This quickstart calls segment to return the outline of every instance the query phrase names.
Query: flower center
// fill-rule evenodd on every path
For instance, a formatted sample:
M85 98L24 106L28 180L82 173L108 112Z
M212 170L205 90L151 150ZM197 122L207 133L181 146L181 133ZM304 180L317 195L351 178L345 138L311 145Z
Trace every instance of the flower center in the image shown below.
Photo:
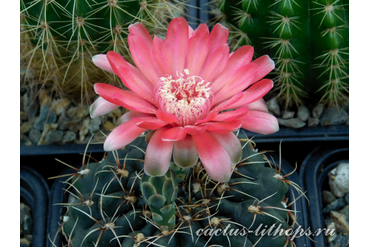
M213 97L213 93L211 90L210 82L207 82L198 76L189 76L189 69L184 69L185 75L181 73L177 73L177 79L175 79L170 75L159 78L156 85L156 100L159 106L164 111L168 113L173 114L177 117L179 125L184 126L193 124L199 120L205 118L212 105Z

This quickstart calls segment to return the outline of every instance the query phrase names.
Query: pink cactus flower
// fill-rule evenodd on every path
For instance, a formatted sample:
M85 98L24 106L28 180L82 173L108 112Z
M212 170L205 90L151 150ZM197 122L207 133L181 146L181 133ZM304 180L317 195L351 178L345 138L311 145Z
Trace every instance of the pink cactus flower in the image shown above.
M252 61L254 51L252 46L243 46L233 53L229 53L228 38L228 29L218 23L210 33L206 24L201 24L194 31L183 17L171 20L165 41L157 37L152 38L142 24L136 23L130 26L128 40L130 51L136 67L128 63L119 55L113 51L92 57L95 65L118 76L129 90L124 90L107 84L99 83L94 84L95 91L100 97L90 106L90 114L92 118L105 114L120 106L130 110L119 119L117 127L109 134L104 143L104 150L109 151L120 149L130 143L146 130L154 130L146 151L144 169L147 174L153 176L163 176L167 171L172 158L179 167L190 167L196 164L199 157L205 169L211 178L217 181L226 182L230 179L233 167L241 160L242 150L240 142L233 132L241 128L257 133L268 134L278 131L279 127L277 119L269 114L262 98L274 85L270 79L263 79L275 66L274 62L266 55Z

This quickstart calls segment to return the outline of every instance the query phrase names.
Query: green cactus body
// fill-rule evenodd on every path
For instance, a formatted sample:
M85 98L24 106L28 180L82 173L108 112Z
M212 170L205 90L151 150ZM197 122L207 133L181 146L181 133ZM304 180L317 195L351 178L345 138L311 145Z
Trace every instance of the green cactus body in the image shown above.
M66 208L61 227L62 233L70 246L158 246L195 247L216 245L227 246L271 246L278 247L293 243L287 235L261 236L261 230L274 227L284 231L292 228L291 224L294 220L294 212L284 206L287 200L286 195L289 188L289 181L279 173L279 169L273 168L264 155L255 150L250 140L239 135L243 148L243 155L241 160L235 167L229 183L218 183L211 180L199 161L194 167L183 169L172 163L168 172L163 177L151 177L143 174L143 164L147 145L144 138L140 137L123 149L110 153L100 162L92 162L77 170L66 182L68 200L63 204Z
M241 1L223 0L217 5L226 18L226 26L237 31L232 32L230 36L230 42L235 44L234 49L246 44L254 46L257 56L268 54L273 58L276 64L274 71L277 95L280 101L284 103L285 108L302 105L308 97L312 103L313 98L328 105L346 104L348 89L348 10L341 0L314 0L310 1L302 0L245 0ZM240 43L241 39L246 41Z
M348 59L349 45L349 26L348 21L349 19L348 0L346 5L342 4L346 1L334 0L316 0L311 2L311 24L312 36L314 63L314 71L317 78L315 88L321 97L322 100L330 105L338 105L346 103L348 99L347 95L348 91L349 75Z
M143 162L144 154L136 149L130 152L130 148L114 154L111 153L102 161L98 163L90 163L86 166L81 168L67 183L70 194L68 204L68 208L64 220L62 231L69 239L73 246L94 246L94 242L102 246L120 246L122 239L113 240L118 236L124 235L132 232L132 229L142 229L146 224L146 212L144 207L146 204L143 198L138 197L134 192L140 190L139 174L135 173L143 168ZM133 143L133 145L145 146L145 142L141 139L139 142Z
M303 103L301 99L307 96L310 90L309 83L310 77L304 75L310 75L307 64L311 59L310 53L307 53L307 49L310 45L309 18L307 10L309 2L304 0L298 1L287 0L278 2L272 6L272 15L270 23L272 30L271 41L268 41L268 47L273 49L273 57L276 62L276 68L274 73L276 74L275 80L279 88L279 93L278 97L285 101L285 107L291 106L292 104L299 105Z
M176 221L175 213L176 213L175 201L177 197L178 193L178 184L177 179L174 172L170 168L166 175L159 177L151 177L145 174L143 176L141 180L141 191L152 213L152 217L155 223L164 231L169 231L173 229L175 225Z
M24 61L24 66L27 71L33 70L38 81L46 83L52 81L48 85L56 90L61 87L64 93L69 93L70 98L72 92L80 92L80 102L89 103L89 97L93 90L92 84L104 78L108 84L116 81L117 85L121 85L116 77L96 68L91 59L93 55L106 53L111 50L123 55L128 62L132 61L128 51L127 37L129 24L140 22L153 34L160 36L164 35L170 19L184 14L184 1L136 0L74 0L70 1L60 0L39 0L35 1L27 0L21 0L21 57Z

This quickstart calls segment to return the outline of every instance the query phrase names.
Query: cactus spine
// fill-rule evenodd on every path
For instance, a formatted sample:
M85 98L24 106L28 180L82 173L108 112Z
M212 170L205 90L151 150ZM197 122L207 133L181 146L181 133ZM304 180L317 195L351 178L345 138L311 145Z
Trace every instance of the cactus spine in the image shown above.
M145 152L147 145L144 138L139 137L130 145L123 149L110 153L99 162L90 162L74 172L66 182L68 200L63 203L66 209L60 229L65 237L65 241L70 246L175 246L179 247L216 245L227 246L295 246L288 235L264 236L248 233L262 227L280 226L282 230L294 228L295 220L295 211L286 207L287 201L286 194L290 186L298 187L287 179L287 175L280 174L280 170L273 167L262 153L256 151L251 141L243 135L239 135L243 148L242 160L235 166L231 180L227 183L218 183L211 180L199 161L194 167L184 169L172 164L168 173L162 177L148 177L142 173ZM224 231L228 234L215 234ZM233 230L231 234L226 230Z
M230 37L230 42L238 42L234 45L235 49L242 45L247 44L253 45L257 54L263 54L267 53L275 60L276 66L274 72L277 92L279 100L284 103L285 108L302 105L310 97L310 103L314 99L329 106L345 104L348 99L348 14L348 0L346 5L342 0L313 0L309 1L299 0L245 0L241 1L223 0L218 2L218 8L223 14L227 26L235 30Z
M160 36L165 32L169 20L180 15L185 15L185 3L180 1L144 0L74 0L70 1L58 0L21 0L21 57L26 76L30 81L34 76L45 87L49 87L63 95L67 92L71 98L73 92L79 92L80 97L79 101L89 103L93 84L105 77L107 83L115 82L120 86L119 80L113 75L109 75L92 64L91 57L96 54L101 54L111 50L115 51L124 56L128 61L132 61L128 52L127 37L127 29L130 24L141 21L151 33Z

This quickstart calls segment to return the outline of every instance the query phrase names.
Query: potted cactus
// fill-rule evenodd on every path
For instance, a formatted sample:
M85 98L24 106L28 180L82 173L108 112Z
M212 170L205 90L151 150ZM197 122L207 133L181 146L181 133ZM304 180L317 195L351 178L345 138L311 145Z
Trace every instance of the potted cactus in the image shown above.
M345 104L348 100L348 37L349 29L348 22L349 6L348 1L328 0L296 1L289 0L277 1L271 0L259 1L247 0L241 1L223 0L219 2L218 7L226 20L227 26L231 25L237 30L233 36L235 47L245 44L253 44L258 53L269 53L277 65L274 72L278 97L283 103L284 107L303 104L305 98L311 101L315 99L329 105L336 105Z
M93 63L99 67L118 76L129 90L124 90L108 84L98 83L93 86L99 96L90 107L90 116L94 118L105 114L121 106L130 110L117 120L119 124L104 140L104 150L108 152L101 161L91 162L92 156L85 156L82 167L76 169L70 174L64 175L67 194L66 200L62 204L65 208L59 230L63 235L68 245L79 246L120 246L159 245L204 246L208 244L217 244L233 246L294 246L294 235L290 234L296 226L296 211L293 206L298 198L286 196L290 186L300 191L298 185L288 179L289 174L282 174L279 166L273 166L262 153L256 151L252 142L240 128L268 135L278 130L277 119L268 113L262 97L273 87L272 80L261 79L274 68L274 62L266 55L252 61L253 51L252 46L244 46L231 55L227 43L228 29L218 24L209 32L207 25L203 24L193 30L184 18L175 18L170 23L166 38L152 37L141 23L130 25L128 41L132 57L137 67L132 66L121 56L113 51L92 57ZM261 233L274 227L276 231L274 235ZM231 236L226 230L230 228L233 232Z
M348 178L348 174L342 171L336 174L334 169L340 166L349 167L349 150L348 146L335 145L335 146L322 145L311 151L303 161L300 174L302 187L307 191L307 195L310 199L309 205L304 204L305 209L309 215L310 225L311 229L326 229L333 232L329 235L321 234L313 237L316 246L348 246L349 236L349 221L348 217L339 212L349 204ZM329 191L329 187L334 189L330 196L324 196L324 190Z
M131 61L127 43L127 29L132 23L141 22L152 34L163 35L169 22L172 18L186 15L186 5L180 1L157 1L79 0L68 1L58 0L52 1L40 0L36 1L26 0L20 0L21 58L21 69L26 81L23 86L30 87L42 84L41 88L50 90L50 94L57 94L53 97L57 99L62 96L75 99L77 103L89 104L93 94L92 85L97 81L113 83L118 81L116 76L106 73L93 65L91 57L96 54L105 53L112 50L122 54L126 60Z
M22 86L30 85L26 96L21 93L21 116L22 122L21 146L63 144L77 143L86 144L90 136L102 130L106 134L112 130L122 112L118 108L107 116L92 120L88 119L86 106L93 98L93 83L100 81L124 88L118 76L94 65L91 58L96 54L103 54L112 50L122 55L129 63L133 62L128 46L127 34L129 25L139 21L148 29L150 34L163 38L170 19L179 16L186 16L197 22L194 12L194 1L93 1L77 0L65 2L59 1L31 1L21 0L21 64ZM349 6L348 1L321 0L303 1L277 1L269 0L257 1L247 0L243 1L223 0L221 1L199 1L200 7L209 9L212 15L208 18L209 11L205 10L198 13L202 20L215 24L214 20L221 21L230 31L228 42L231 52L247 44L254 46L254 58L266 53L274 60L276 65L270 77L275 83L275 89L265 96L269 111L279 118L280 132L265 137L257 136L268 141L275 141L279 139L309 138L312 136L348 139L348 21ZM42 120L48 126L36 128L33 122L38 111L50 117ZM82 101L85 109L79 109L65 113L60 109L73 106L77 107ZM95 135L97 143L105 138L101 135ZM323 128L317 125L340 125ZM38 97L37 103L30 102ZM34 152L25 148L24 152ZM308 125L314 128L301 128ZM247 133L250 137L256 133Z
M127 41L128 28L132 23L140 22L148 29L151 35L164 36L170 20L179 16L185 16L191 21L196 22L194 12L195 6L189 1L136 0L132 1L120 0L75 0L71 1L57 0L20 0L20 55L21 64L20 68L21 108L21 151L29 153L34 151L48 153L47 148L34 149L27 146L82 144L82 150L90 136L102 130L107 134L116 123L117 115L123 114L119 111L105 118L91 120L88 116L88 108L92 101L94 96L93 84L98 81L112 84L124 88L116 75L107 72L95 66L91 59L93 55L105 53L111 50L120 53L127 61L132 62ZM97 141L104 138L95 134ZM71 149L66 146L59 149Z
M211 179L200 163L191 168L180 168L172 162L169 170L164 176L154 177L143 174L146 145L145 137L138 138L124 149L114 152L110 152L99 162L94 161L75 167L64 174L55 182L52 195L59 195L53 199L50 211L53 215L53 227L49 228L50 246L63 246L63 244L82 246L145 246L149 245L162 246L205 246L214 244L225 246L269 246L310 246L308 237L279 235L269 236L262 234L264 229L292 230L297 228L297 224L303 225L305 213L301 211L301 204L304 200L296 184L290 178L292 167L283 160L276 168L269 165L279 161L278 157L269 162L263 153L256 152L252 141L240 134L240 140L243 144L243 152L241 160L236 166L228 183L220 183Z
M341 0L281 0L265 0L261 1L249 0L238 1L232 0L220 0L211 2L203 6L205 12L211 13L210 22L221 22L231 30L229 43L233 50L247 44L254 46L257 54L268 54L276 63L275 69L271 74L276 84L273 92L269 94L269 110L278 117L280 125L295 129L299 129L305 126L314 127L318 125L322 126L348 124L348 108L349 78L349 1ZM348 131L342 130L343 135L348 135ZM315 131L325 131L317 127Z

